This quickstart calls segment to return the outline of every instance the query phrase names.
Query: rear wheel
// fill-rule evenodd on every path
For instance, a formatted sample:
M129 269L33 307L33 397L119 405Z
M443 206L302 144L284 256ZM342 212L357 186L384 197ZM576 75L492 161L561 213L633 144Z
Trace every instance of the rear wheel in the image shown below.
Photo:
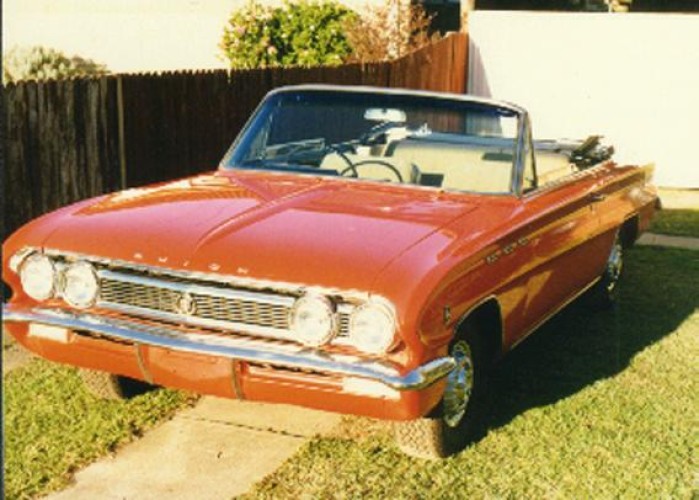
M394 435L398 446L405 453L415 457L436 459L443 458L459 452L476 438L479 424L486 405L486 373L481 338L475 331L454 341L450 348L450 354L457 362L457 366L447 377L445 391L441 402L434 412L427 417L411 421L394 424Z
M590 291L590 299L593 306L597 308L604 309L612 307L615 303L618 297L619 281L621 277L623 266L624 248L621 238L617 235L609 255L603 272L599 280Z
M80 375L88 391L100 399L121 400L129 399L156 389L157 387L142 381L101 371L84 369L80 369Z

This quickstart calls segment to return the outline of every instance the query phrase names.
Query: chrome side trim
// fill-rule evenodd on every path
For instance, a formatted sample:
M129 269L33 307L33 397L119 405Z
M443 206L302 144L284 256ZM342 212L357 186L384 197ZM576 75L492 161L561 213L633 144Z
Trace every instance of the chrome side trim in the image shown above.
M39 309L23 310L3 305L3 321L34 323L63 327L72 330L93 332L117 340L127 341L179 351L303 370L310 370L340 376L356 377L377 381L397 390L417 390L426 388L448 375L457 364L452 357L437 358L401 376L397 367L381 361L361 359L357 356L327 353L299 346L239 337L184 332L159 326L151 326L130 321L104 318L87 314L76 315L57 310Z
M522 194L522 199L529 199L544 193L546 193L564 186L569 185L585 177L593 177L603 171L610 162L606 162L586 169L577 171L559 179L537 186L537 189Z

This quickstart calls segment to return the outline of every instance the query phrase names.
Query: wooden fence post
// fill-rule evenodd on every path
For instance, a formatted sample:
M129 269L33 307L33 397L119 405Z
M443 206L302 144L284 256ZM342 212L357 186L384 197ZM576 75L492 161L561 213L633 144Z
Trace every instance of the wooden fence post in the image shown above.
M118 140L118 148L120 171L120 189L127 189L127 177L126 154L125 144L124 121L124 109L123 90L122 77L120 74L116 79L117 102Z

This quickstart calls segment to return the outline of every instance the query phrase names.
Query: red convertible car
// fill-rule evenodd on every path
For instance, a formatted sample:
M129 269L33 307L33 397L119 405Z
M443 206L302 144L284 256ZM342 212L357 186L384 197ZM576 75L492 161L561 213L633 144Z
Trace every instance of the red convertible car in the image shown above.
M397 421L396 436L403 450L418 455L445 456L466 447L483 407L488 366L586 290L601 305L613 301L626 249L648 225L658 199L644 168L616 164L597 136L580 142L533 141L528 112L512 104L469 96L359 87L297 86L272 91L262 102L215 172L85 200L38 218L17 231L4 243L3 278L14 293L3 309L5 328L26 348L50 360L80 367L89 386L103 396L124 396L146 384L179 388L218 396L296 405Z

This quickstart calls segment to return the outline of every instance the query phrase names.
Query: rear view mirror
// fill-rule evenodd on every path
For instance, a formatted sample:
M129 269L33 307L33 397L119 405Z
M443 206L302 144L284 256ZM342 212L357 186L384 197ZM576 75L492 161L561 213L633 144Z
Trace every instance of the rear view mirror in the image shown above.
M364 118L369 121L380 122L405 123L407 119L406 113L403 110L390 108L368 108L364 114Z

